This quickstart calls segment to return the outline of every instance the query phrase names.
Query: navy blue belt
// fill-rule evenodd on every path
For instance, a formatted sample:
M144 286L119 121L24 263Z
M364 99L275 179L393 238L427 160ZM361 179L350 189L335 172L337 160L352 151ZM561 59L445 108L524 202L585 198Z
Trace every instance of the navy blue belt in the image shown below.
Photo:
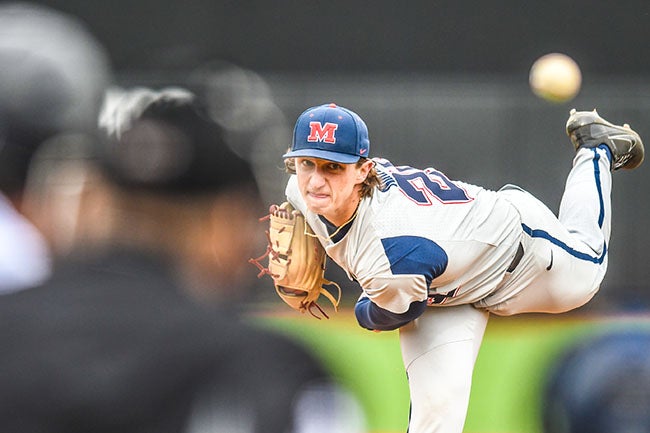
M522 243L520 242L516 253L506 272L511 273L514 271L520 262L524 254L524 249Z

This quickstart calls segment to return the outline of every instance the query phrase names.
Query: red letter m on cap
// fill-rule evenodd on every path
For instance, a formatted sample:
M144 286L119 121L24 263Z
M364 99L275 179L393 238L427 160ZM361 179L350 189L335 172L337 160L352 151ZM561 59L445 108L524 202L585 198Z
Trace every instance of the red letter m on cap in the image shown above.
M321 141L327 143L332 144L336 143L335 132L338 127L338 124L331 123L327 122L324 126L319 122L314 121L309 123L310 129L310 133L306 140L309 142L316 142Z

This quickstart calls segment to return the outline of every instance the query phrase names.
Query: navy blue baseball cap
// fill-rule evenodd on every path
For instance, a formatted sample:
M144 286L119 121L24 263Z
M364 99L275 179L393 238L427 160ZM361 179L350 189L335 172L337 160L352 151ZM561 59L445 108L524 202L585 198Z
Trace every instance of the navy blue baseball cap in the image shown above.
M350 110L332 103L309 108L298 117L294 130L292 146L289 152L283 155L284 158L299 157L313 157L346 164L355 163L362 157L369 157L369 139L367 126L357 114Z

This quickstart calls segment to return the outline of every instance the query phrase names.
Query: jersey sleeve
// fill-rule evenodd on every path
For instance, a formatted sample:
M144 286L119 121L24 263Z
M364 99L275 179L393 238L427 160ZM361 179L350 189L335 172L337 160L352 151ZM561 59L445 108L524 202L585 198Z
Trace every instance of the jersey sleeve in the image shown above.
M360 326L366 329L373 330L395 330L420 316L425 310L427 304L426 301L415 301L411 303L407 311L400 314L389 311L380 307L374 303L366 296L362 296L357 302L355 306L355 316Z
M444 250L436 243L430 239L413 236L398 236L383 239L367 247L375 251L364 251L361 257L368 256L364 261L362 257L358 281L368 298L379 307L392 313L399 314L406 313L412 307L412 303L426 301L428 294L428 288L432 280L443 273L447 267L448 257Z

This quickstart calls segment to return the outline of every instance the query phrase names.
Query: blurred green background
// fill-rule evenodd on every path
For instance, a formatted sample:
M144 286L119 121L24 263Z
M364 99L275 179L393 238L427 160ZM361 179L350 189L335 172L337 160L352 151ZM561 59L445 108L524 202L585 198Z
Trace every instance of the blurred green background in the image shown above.
M490 318L475 370L468 416L465 426L465 433L543 433L542 410L544 390L548 377L562 354L588 339L607 332L630 329L650 329L650 315L616 315L596 317L588 314L569 313L564 315L528 315L506 318L494 316ZM359 399L367 418L369 433L396 433L406 431L409 405L408 387L400 352L397 332L372 333L361 328L355 323L353 310L344 310L332 316L330 320L318 320L292 312L256 314L256 321L291 336L314 350L336 378Z

